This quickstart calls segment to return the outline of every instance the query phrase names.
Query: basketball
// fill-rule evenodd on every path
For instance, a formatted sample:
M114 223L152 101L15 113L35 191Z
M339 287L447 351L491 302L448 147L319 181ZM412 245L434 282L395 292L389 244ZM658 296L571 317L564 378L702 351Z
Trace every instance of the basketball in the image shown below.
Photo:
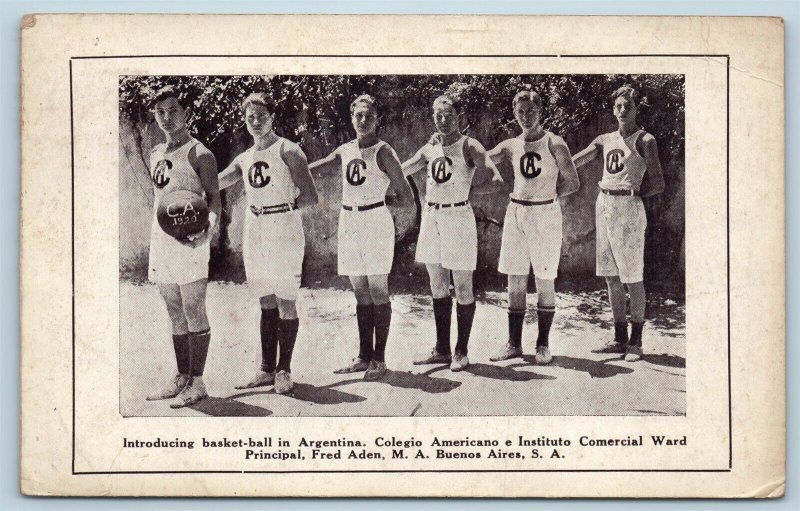
M164 195L158 205L157 216L159 224L163 231L174 238L181 240L191 235L201 232L208 226L209 208L203 197L191 191L185 190L175 190Z

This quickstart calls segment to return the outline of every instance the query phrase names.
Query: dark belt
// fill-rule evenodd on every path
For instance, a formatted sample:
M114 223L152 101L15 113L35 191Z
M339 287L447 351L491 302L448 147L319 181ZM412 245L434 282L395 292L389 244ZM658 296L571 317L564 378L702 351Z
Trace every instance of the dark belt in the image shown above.
M296 205L293 203L284 203L286 204L281 204L269 206L260 206L262 207L251 205L250 210L253 214L257 216L288 212L296 209Z
M441 209L455 207L465 206L469 204L468 200L450 204L443 204L430 202L426 202L428 206L434 209Z
M613 196L639 196L639 191L635 190L609 190L601 188L600 187L600 191L605 194Z
M381 201L372 204L360 206L354 206L342 205L342 209L349 211L365 211L381 207L385 205L385 201Z
M525 206L534 206L550 204L554 203L557 200L554 198L549 200L539 201L531 201L523 200L512 198L510 198L510 201L517 204Z

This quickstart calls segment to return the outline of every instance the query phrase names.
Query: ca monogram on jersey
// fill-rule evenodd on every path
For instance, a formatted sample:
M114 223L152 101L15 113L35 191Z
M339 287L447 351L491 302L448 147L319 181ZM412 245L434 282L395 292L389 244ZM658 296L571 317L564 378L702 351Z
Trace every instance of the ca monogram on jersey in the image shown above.
M171 161L166 159L158 161L152 175L152 180L154 184L157 188L163 188L169 184L170 179L167 173L173 166Z
M376 203L385 200L386 193L390 184L390 180L387 174L378 166L377 154L385 145L395 157L394 151L383 141L379 141L371 146L362 148L358 146L358 140L354 140L340 146L337 151L341 159L342 185L342 203L349 206L362 206Z
M551 149L553 135L546 130L541 138L534 141L526 141L520 137L505 141L506 147L510 152L510 161L515 164L513 189L511 197L519 200L538 201L547 201L556 198L556 187L559 170Z
M426 201L442 204L462 202L468 199L475 168L468 163L464 154L464 146L467 140L467 136L462 136L453 144L446 146L439 144L425 146L425 154L428 160L427 173Z
M430 174L432 179L437 183L441 184L450 180L452 176L452 170L453 162L449 157L443 156L437 158L430 163Z
M166 143L156 145L151 151L149 170L154 188L155 204L159 203L163 195L173 190L188 190L201 195L205 192L196 171L189 161L189 154L193 147L201 145L196 139L190 138L185 144L170 151L166 151Z
M625 165L621 162L624 159L625 155L624 151L619 149L613 149L607 153L606 158L606 164L605 169L608 173L613 174L619 173L623 170Z
M519 160L519 170L522 177L529 179L533 179L539 176L543 169L536 164L542 160L542 156L538 153L533 151L529 151L522 155Z
M353 186L361 186L367 179L366 172L367 165L365 161L359 158L357 158L349 161L346 165L345 177L348 183Z
M255 161L250 167L248 171L248 181L251 186L255 188L261 188L269 184L271 179L268 173L269 165L263 161Z
M618 131L606 134L602 137L603 157L604 164L603 175L600 185L603 189L626 190L636 190L640 188L646 167L646 160L636 151L636 143L645 132L643 130L639 130L624 138Z
M266 149L258 150L252 147L237 157L238 164L242 171L242 177L245 184L245 192L249 206L261 207L292 203L299 194L299 190L296 186L291 175L291 171L281 156L286 139L280 138Z

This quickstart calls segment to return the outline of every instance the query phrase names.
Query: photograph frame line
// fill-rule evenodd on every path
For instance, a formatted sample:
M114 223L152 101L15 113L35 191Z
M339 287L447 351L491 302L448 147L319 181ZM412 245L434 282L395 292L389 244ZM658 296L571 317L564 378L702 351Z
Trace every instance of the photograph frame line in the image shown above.
M730 54L530 54L489 55L485 54L384 55L362 54L284 54L220 55L177 54L173 55L103 55L71 56L69 62L71 180L70 184L71 194L71 276L72 382L72 456L71 475L194 474L266 474L351 473L482 473L487 472L510 473L536 473L540 472L571 473L716 473L732 472L733 467L732 393L731 342L730 249ZM153 471L77 471L75 466L76 450L76 384L75 263L75 153L74 130L73 66L74 60L153 58L321 58L331 58L614 58L637 57L660 58L725 58L726 74L726 231L726 303L727 328L728 446L729 450L728 467L705 469L484 469L352 470L285 470L257 471L225 470Z

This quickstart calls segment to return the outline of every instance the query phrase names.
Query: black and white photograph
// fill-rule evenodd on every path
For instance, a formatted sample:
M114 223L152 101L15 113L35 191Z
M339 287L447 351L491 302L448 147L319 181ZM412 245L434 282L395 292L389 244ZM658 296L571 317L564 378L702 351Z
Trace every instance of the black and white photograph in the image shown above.
M682 74L187 75L120 75L119 81L119 413L125 417L191 416L426 417L475 416L683 416L687 415L685 279L685 82Z

